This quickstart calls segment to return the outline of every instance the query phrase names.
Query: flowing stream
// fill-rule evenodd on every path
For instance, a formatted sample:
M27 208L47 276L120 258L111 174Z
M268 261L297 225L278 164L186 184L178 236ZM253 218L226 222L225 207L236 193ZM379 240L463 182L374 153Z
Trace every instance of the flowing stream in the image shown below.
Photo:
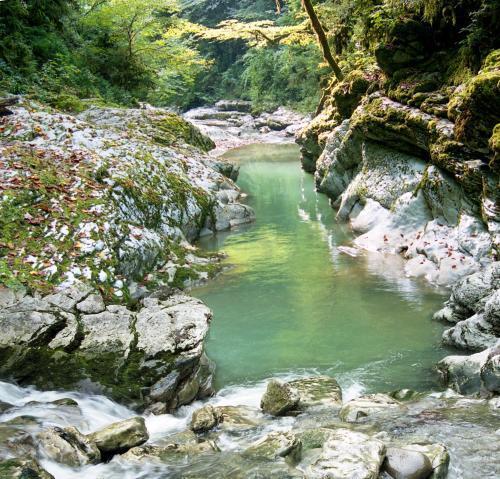
M429 319L443 300L443 292L423 283L406 278L396 256L387 257L342 249L352 238L345 226L336 223L326 197L314 193L312 177L303 173L299 168L297 147L290 145L256 145L232 151L226 156L241 164L240 184L257 216L257 223L201 241L202 247L212 251L223 249L228 255L228 270L217 279L193 291L213 309L214 317L207 346L208 353L217 363L218 394L208 401L213 404L251 407L259 426L232 434L223 431L216 436L219 452L192 456L173 455L163 462L150 457L132 463L117 455L109 463L73 469L42 459L41 464L57 479L155 479L243 477L280 477L258 470L257 475L227 473L242 465L240 451L268 432L336 423L336 413L314 416L285 417L269 421L259 411L259 402L269 377L293 378L320 372L335 376L341 384L346 401L366 391L384 391L406 387L427 391L438 388L431 366L448 352L438 344L443 327ZM500 424L487 402L468 399L448 398L447 394L424 395L405 418L388 419L377 428L406 441L446 442L453 458L449 478L497 478L500 464L494 459ZM0 425L34 433L50 426L75 426L86 434L113 422L135 416L134 412L104 397L72 392L44 392L0 382L0 400L16 406L0 416ZM170 415L145 417L151 444L163 445L174 434L187 429L192 412L202 404L197 402ZM63 398L73 398L79 406L59 406L51 402ZM244 467L256 466L247 462Z
M314 192L313 177L300 170L296 145L259 145L241 147L226 154L228 159L241 165L239 185L249 196L247 203L255 209L257 219L255 224L202 240L201 245L207 250L225 250L232 268L216 280L194 291L215 313L206 350L217 364L217 385L221 386L266 378L281 373L315 370L361 384L369 390L381 391L405 387L428 390L436 385L432 365L448 353L439 345L443 326L430 320L444 299L443 292L424 283L405 277L399 256L361 253L354 257L342 252L342 245L348 245L351 236L346 226L336 222L327 198Z

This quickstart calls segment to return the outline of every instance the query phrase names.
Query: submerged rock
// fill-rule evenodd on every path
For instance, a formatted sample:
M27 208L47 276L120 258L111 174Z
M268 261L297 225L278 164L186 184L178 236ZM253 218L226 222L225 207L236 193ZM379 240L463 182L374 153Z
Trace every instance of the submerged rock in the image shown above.
M142 445L149 439L149 435L145 425L145 420L141 417L137 417L112 424L100 430L88 435L87 438L96 445L98 449L104 457L110 457L116 454L121 454L134 447Z
M339 417L346 422L356 422L364 418L372 415L385 414L389 415L403 413L406 411L406 407L398 401L385 394L372 394L348 401L340 410Z
M54 477L41 467L34 459L20 458L11 458L13 459L0 460L0 476L3 479L54 479Z
M273 432L253 444L242 453L246 456L274 460L278 458L284 458L295 463L299 461L301 457L302 444L299 438L292 432Z
M297 391L291 385L273 379L268 383L266 391L261 400L261 409L266 413L276 416L282 416L292 411L297 409L300 401L300 397Z

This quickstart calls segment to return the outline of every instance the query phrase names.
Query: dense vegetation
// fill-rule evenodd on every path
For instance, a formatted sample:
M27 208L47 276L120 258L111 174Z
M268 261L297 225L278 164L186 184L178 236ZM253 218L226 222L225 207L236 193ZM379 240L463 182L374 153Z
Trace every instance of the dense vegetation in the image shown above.
M267 108L283 104L307 111L313 111L318 104L321 86L328 85L330 76L328 65L324 62L300 0L275 1L193 0L5 0L0 3L0 90L4 92L30 94L63 109L82 109L85 105L79 100L91 98L106 102L128 105L143 101L159 105L184 108L226 97L245 98L253 101L256 108ZM457 85L479 70L482 61L498 40L495 30L500 14L499 0L318 0L312 2L325 29L330 46L345 73L358 69L375 72L375 59L382 66L385 60L380 45L390 44L401 31L402 21L418 23L419 27L407 28L404 33L407 37L427 35L427 52L407 52L411 61L434 50L444 51L447 57L443 63L446 73L446 82Z

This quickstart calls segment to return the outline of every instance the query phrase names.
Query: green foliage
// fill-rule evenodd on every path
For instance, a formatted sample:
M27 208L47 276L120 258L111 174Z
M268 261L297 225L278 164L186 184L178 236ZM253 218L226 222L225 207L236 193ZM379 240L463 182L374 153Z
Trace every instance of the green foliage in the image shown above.
M249 50L243 58L244 69L241 78L241 90L254 104L256 109L265 109L274 108L280 105L287 105L303 111L311 111L316 107L319 100L319 84L321 72L317 65L321 62L321 57L315 45L302 46L290 45L283 45L272 48L258 48Z
M329 84L328 71L322 67L315 38L299 0L280 1L281 11L277 12L274 0L83 0L0 0L0 92L28 94L63 110L79 112L86 106L78 100L89 98L100 103L132 105L142 100L156 105L185 108L226 98L248 98L255 102L258 109L283 104L309 111L314 111L320 86ZM387 44L389 55L394 42L398 43L398 26L410 19L425 24L433 36L426 47L446 52L447 59L434 68L444 72L448 84L460 84L477 72L488 52L500 45L495 29L500 19L500 1L494 0L315 0L314 5L332 48L344 72L373 69L375 50Z

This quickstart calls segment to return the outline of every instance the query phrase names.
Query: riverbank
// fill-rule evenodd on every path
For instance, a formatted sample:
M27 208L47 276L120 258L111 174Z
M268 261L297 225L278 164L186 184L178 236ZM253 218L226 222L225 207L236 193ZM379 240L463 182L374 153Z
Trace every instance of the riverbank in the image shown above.
M402 66L382 63L378 66L386 81L374 81L370 72L354 71L326 92L322 110L310 124L298 134L304 169L314 175L317 190L328 196L339 220L348 223L356 235L351 245L352 251L364 250L401 256L405 261L405 270L408 277L423 278L431 283L452 288L452 294L445 306L433 318L449 326L443 334L443 343L470 352L481 352L470 357L454 355L440 362L439 369L446 383L462 392L489 395L499 393L500 362L500 310L499 215L497 147L495 140L498 113L486 113L480 118L481 105L496 101L497 87L487 88L499 79L498 51L493 51L485 60L481 70L458 87L442 85L436 72L433 82L426 83L431 74L426 70L413 72L411 78L403 79L407 72Z
M90 478L100 474L110 477L185 477L320 477L330 471L340 471L346 478L361 470L364 477L382 477L402 466L397 457L417 468L421 477L445 478L451 453L450 477L494 477L500 466L490 460L498 426L498 399L468 399L449 391L442 393L403 391L391 393L381 387L373 397L358 383L349 382L339 375L340 389L333 378L306 378L307 374L281 376L282 382L301 381L281 386L259 405L269 381L234 382L205 402L182 407L174 414L164 414L212 393L213 369L203 353L211 312L200 302L171 290L172 283L165 279L150 296L119 305L108 305L109 292L98 282L86 290L75 280L71 289L43 295L3 294L6 307L0 316L7 333L3 346L4 367L17 364L32 365L17 379L27 385L38 378L43 389L79 387L83 393L44 392L2 384L1 448L3 472L13 477L23 472L43 478L56 477ZM222 184L235 185L214 170L237 171L189 147L167 146L162 161L182 161L175 173L196 171L221 180ZM189 245L181 224L180 244L185 254L175 251L177 258L184 258L186 267L199 264L206 268L214 263ZM224 205L229 191L239 192L236 186L230 189L213 187L205 190L219 201L215 207ZM328 209L307 211L299 205L292 208L308 230L307 215L327 214ZM96 394L99 390L146 413L133 421L137 413ZM120 111L121 116L166 114L155 110ZM70 377L61 365L84 374L80 378ZM267 248L271 252L284 242L279 236ZM49 131L39 141L61 141ZM57 383L57 372L62 373L71 383ZM182 162L191 155L200 160L196 165ZM90 139L99 135L86 123L82 130L90 129ZM116 156L113 173L120 170L121 164ZM197 221L198 235L208 231ZM170 260L158 266L168 273ZM74 139L73 125L64 134ZM132 145L124 142L120 155ZM19 139L31 146L32 137ZM308 316L306 310L301 315L304 326ZM473 456L479 463L461 460ZM302 187L291 189L305 196ZM343 256L354 263L359 257ZM141 151L148 143L137 142ZM101 134L109 139L110 130ZM115 125L111 132L123 130ZM303 266L297 275L307 271Z

